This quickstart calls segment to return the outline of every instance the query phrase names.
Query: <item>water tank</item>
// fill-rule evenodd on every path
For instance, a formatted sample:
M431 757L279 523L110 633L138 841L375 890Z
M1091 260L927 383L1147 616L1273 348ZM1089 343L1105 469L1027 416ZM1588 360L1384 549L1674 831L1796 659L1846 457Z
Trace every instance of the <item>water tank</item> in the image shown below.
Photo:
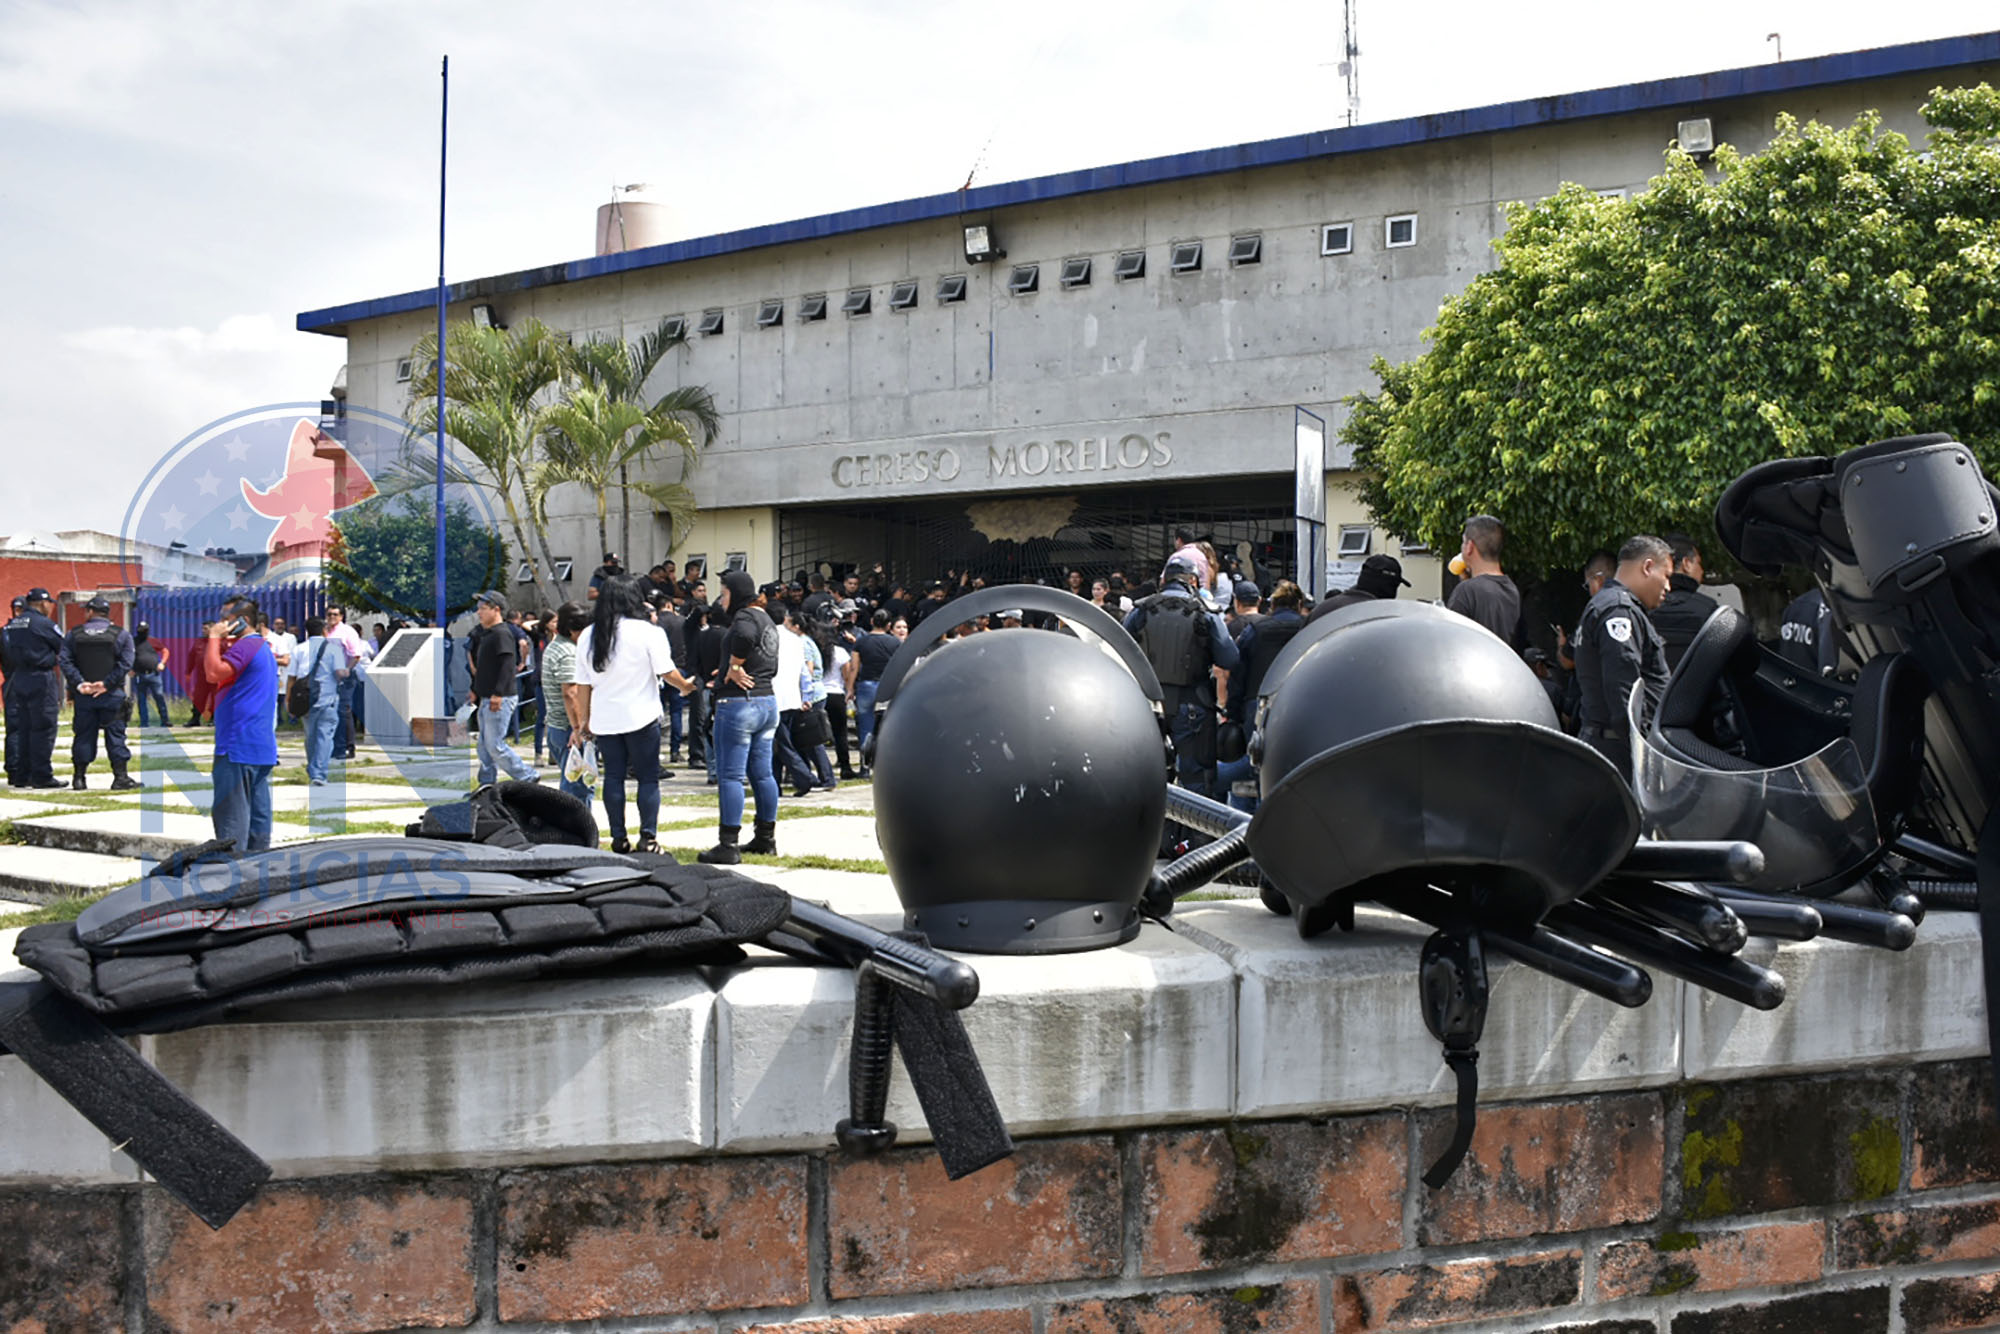
M663 244L680 238L676 211L643 186L628 186L616 191L613 200L597 209L595 254L601 256Z

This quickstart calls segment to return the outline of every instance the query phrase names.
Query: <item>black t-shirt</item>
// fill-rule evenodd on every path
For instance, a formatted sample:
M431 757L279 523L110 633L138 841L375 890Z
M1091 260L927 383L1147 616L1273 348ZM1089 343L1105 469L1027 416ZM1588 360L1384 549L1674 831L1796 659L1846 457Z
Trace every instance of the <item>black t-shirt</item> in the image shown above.
M904 642L885 632L872 632L861 638L854 651L858 661L856 681L879 681L891 660Z
M135 640L133 670L137 673L153 673L159 671L161 667L158 645L149 638L142 641Z
M724 643L724 675L716 691L718 699L771 696L778 663L779 649L778 630L771 618L761 607L747 606L732 616ZM730 660L741 658L753 684L747 689L729 682L726 674Z
M472 694L481 697L515 694L518 653L513 627L503 622L493 627L477 626L468 635L468 650L472 666Z
M694 662L697 679L711 687L715 684L718 671L723 664L724 648L727 637L727 626L718 618L705 625L696 638L694 648Z
M1448 609L1483 625L1505 642L1518 648L1525 642L1520 630L1521 600L1518 588L1507 575L1476 575L1463 581L1453 590L1446 604Z

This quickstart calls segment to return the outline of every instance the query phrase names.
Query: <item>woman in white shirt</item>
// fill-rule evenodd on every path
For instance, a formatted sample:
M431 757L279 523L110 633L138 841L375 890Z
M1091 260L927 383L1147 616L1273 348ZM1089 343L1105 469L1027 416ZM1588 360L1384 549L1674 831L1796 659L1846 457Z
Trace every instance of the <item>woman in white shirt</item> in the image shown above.
M648 619L639 579L621 575L606 579L592 608L592 624L578 637L574 681L576 698L571 719L575 739L596 741L602 793L614 852L633 851L625 832L625 784L628 772L636 782L640 825L638 851L657 851L661 725L664 715L659 687L662 680L687 694L694 685L675 668L666 634Z

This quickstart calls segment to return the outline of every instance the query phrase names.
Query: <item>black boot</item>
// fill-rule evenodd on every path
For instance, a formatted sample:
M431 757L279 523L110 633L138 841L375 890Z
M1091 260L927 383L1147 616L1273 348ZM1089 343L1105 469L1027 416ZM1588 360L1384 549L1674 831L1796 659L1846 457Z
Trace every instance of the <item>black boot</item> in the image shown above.
M757 821L754 825L754 838L750 843L743 845L742 851L746 853L765 855L777 855L778 850L775 840L775 821L769 822Z
M731 865L741 863L741 854L737 846L740 832L740 826L720 825L719 830L720 841L717 846L699 854L698 859L701 863Z
M110 786L112 790L117 791L138 789L142 784L130 777L126 762L112 761L113 780Z
M71 786L72 790L81 791L87 790L86 769L79 767L74 769Z

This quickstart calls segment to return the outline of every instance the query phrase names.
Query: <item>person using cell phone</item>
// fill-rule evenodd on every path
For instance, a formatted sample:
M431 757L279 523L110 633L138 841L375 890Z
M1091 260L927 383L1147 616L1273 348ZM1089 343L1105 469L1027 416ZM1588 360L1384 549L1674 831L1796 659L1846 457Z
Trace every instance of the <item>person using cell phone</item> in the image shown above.
M270 775L277 762L276 701L279 683L277 665L270 645L255 628L260 617L256 602L240 597L226 604L220 618L211 626L205 648L204 668L207 679L216 686L212 818L216 838L230 840L239 852L262 852L270 847L272 824Z

